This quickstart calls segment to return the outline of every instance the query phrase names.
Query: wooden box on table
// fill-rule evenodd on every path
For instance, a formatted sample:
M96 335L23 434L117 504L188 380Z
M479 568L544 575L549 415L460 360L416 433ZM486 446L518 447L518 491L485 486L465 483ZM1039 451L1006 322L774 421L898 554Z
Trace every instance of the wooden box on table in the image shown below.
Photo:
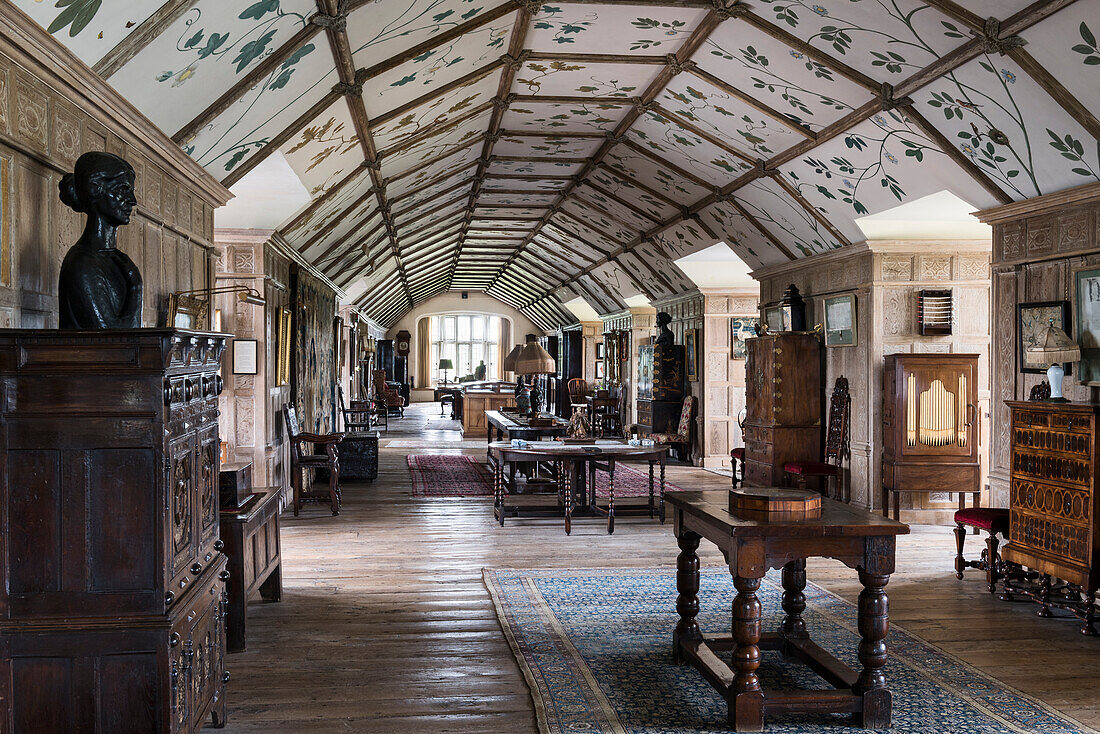
M819 342L814 334L802 332L776 332L747 340L746 387L747 409L744 428L745 452L745 484L756 486L776 486L783 481L783 465L788 462L813 462L821 460L821 399L822 385Z
M0 730L7 732L194 732L211 713L215 723L224 723L226 674L224 668L225 563L219 533L218 367L227 336L169 329L91 331L0 330L0 531L5 539L0 588Z

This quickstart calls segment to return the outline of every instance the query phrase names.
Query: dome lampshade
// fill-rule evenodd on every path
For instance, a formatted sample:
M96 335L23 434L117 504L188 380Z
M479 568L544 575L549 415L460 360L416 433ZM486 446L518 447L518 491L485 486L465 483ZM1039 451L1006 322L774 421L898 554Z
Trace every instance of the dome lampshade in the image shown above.
M513 347L513 348L503 360L503 370L507 372L516 372L516 362L524 347L518 344Z
M556 361L542 346L537 343L533 334L528 334L527 342L523 347L516 361L514 371L518 374L525 375L548 374L557 373Z

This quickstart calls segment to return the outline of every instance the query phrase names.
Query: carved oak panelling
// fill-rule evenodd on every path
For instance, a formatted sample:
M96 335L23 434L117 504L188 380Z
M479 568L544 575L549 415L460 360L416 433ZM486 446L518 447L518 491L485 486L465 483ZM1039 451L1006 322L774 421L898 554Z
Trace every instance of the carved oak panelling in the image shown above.
M5 64L3 58L0 58L0 132L6 133L10 132L10 87L10 67Z
M940 280L945 281L951 279L951 258L944 256L921 256L919 260L920 273L919 280L926 281L932 280L933 281Z
M999 246L994 252L999 254L998 260L1011 260L1021 257L1024 253L1024 243L1025 225L1022 220L996 225L995 229L995 241ZM999 230L1000 236L996 234Z
M1052 219L1048 216L1029 218L1026 223L1026 252L1029 257L1039 256L1051 253L1054 248L1054 236Z
M81 133L82 127L79 114L69 106L56 102L54 106L53 135L53 152L56 159L72 166L82 151Z
M17 73L14 86L14 133L16 137L33 147L43 154L47 154L49 145L49 99L36 81Z
M960 257L956 259L957 263L958 278L962 280L987 280L990 276L990 267L988 258Z
M1089 243L1090 230L1089 225L1089 210L1079 208L1060 213L1055 216L1055 222L1057 226L1057 249L1061 252L1075 251L1086 248Z

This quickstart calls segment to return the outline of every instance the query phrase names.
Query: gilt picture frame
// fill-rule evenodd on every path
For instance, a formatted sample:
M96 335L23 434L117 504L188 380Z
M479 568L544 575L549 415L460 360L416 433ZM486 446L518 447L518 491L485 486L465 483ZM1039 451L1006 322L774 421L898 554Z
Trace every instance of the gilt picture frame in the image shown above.
M690 382L698 381L699 377L698 368L698 329L693 328L685 330L684 334L685 356L685 364L686 380Z
M1073 270L1073 315L1075 323L1073 332L1067 331L1076 341L1081 351L1081 357L1078 363L1078 383L1092 386L1100 386L1100 267L1092 266Z
M207 328L209 316L209 299L178 293L169 294L167 322L167 327L195 330L202 330Z
M1045 374L1049 365L1029 360L1026 354L1027 349L1037 344L1045 328L1052 323L1072 337L1070 307L1069 301L1056 301L1028 302L1017 304L1017 349L1019 370L1024 373ZM1072 366L1066 363L1065 370L1067 375L1071 374Z

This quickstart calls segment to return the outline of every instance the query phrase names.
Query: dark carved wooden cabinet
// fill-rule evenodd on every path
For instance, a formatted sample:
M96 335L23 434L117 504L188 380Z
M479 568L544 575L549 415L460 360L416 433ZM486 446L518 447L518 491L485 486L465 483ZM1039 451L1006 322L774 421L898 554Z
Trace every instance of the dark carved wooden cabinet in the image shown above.
M1008 402L1012 412L1011 427L1010 542L1002 551L1003 558L1079 586L1085 593L1089 629L1095 614L1092 599L1100 582L1100 568L1097 473L1100 467L1100 406L1074 403Z
M821 394L822 390L819 342L814 334L799 332L777 332L746 340L747 408L744 430L745 450L745 481L748 485L775 486L783 480L783 465L788 462L810 462L821 461Z
M895 354L885 356L883 422L884 436L882 510L885 516L892 494L894 519L899 519L898 494L902 492L939 492L960 493L960 508L966 493L972 493L977 507L980 489L977 392L978 354Z
M0 592L0 715L6 732L194 732L212 715L215 724L224 723L227 674L224 670L225 562L219 538L219 443L217 422L218 366L226 342L223 335L165 329L94 331L0 330L0 503L3 559Z

